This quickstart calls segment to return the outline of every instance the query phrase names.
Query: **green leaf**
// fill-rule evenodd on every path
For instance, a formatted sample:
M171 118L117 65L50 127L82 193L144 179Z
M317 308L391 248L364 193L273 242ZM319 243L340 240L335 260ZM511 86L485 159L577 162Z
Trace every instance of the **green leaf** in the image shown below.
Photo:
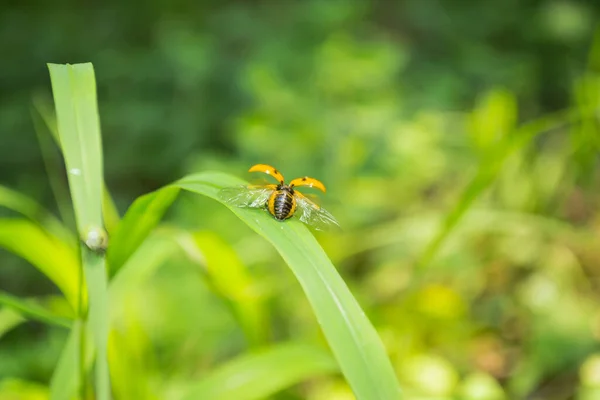
M79 297L78 281L79 271L79 262L73 248L45 231L38 224L22 219L0 219L0 246L28 261L56 284L71 304L74 310L77 309Z
M64 195L68 190L61 179L57 175L51 166L56 160L51 157L49 147L51 147L47 138L47 132L49 132L51 137L60 150L60 140L55 116L48 100L41 96L35 96L33 100L34 105L33 107L36 112L32 113L38 139L53 192L64 220L68 220L72 219L72 210L66 210L63 205L67 203ZM112 234L120 218L113 199L104 183L102 204L105 227L109 234Z
M338 370L335 362L328 353L321 349L309 345L294 343L288 343L275 346L263 351L245 355L231 361L210 373L190 389L182 400L210 399L229 400L255 400L268 398L281 390L302 382L312 377L317 377L335 372Z
M376 331L319 244L306 226L296 219L281 222L277 221L264 211L232 207L231 210L246 224L273 244L296 276L309 301L343 373L358 399L374 400L379 399L391 400L400 398L400 389L396 376L384 347ZM207 196L219 201L218 192L223 187L243 184L246 182L226 174L207 172L188 176L175 183L177 187Z
M204 231L205 232L183 233L178 235L178 242L191 260L202 267L209 284L214 292L227 301L245 332L249 343L253 345L263 344L267 340L268 332L268 323L262 296L258 283L253 280L246 267L237 255L232 247L212 232Z
M62 168L58 168L63 162L62 155L60 149L60 142L56 125L56 119L51 108L51 101L45 99L43 100L38 96L33 99L34 104L32 112L32 118L34 127L49 183L51 188L61 217L64 223L75 231L75 218L69 193L68 182L63 179Z
M110 298L120 307L111 309L111 317L113 321L118 321L119 329L111 331L111 337L109 343L109 351L110 369L115 397L126 399L142 399L149 400L162 397L156 393L151 393L151 374L155 372L151 345L138 320L139 316L135 315L135 306L132 309L131 288L141 287L156 271L156 270L182 251L174 240L170 230L165 231L161 229L152 233L129 259L116 276L110 281Z
M11 378L9 378L4 380L0 381L0 399L7 400L48 400L48 389L44 386L38 383Z
M167 187L151 193L141 196L130 206L125 215L117 227L114 234L111 239L107 254L108 263L110 270L113 275L118 271L138 248L146 238L154 227L156 227L164 214L176 198L180 190L175 187Z
M58 364L53 373L50 384L50 400L72 400L80 387L83 383L82 381L85 377L85 372L91 365L93 358L93 345L88 341L82 341L85 336L83 333L86 324L82 321L78 320L73 323L71 331L63 349ZM85 348L85 357L81 356Z
M156 371L156 363L153 357L153 348L148 336L139 320L139 314L131 302L120 302L124 316L120 324L120 330L112 330L109 345L109 352L111 364L111 375L115 397L121 399L133 399L156 400L163 398L153 385L152 378Z
M469 132L476 147L485 155L496 146L502 142L509 133L513 132L517 118L517 105L514 96L509 92L505 90L495 90L486 94L479 102L476 108L469 117L470 128Z
M5 308L0 309L0 339L8 332L22 323L26 321L26 320L19 312L12 308L8 307L3 307Z
M29 197L7 187L0 185L0 206L7 208L16 212L39 224L68 243L75 242L71 233L57 218L35 201Z
M0 290L0 304L1 304L18 312L24 317L55 325L69 328L71 324L69 320L63 317L57 315L33 301L21 299L4 292Z
M461 194L458 200L445 217L436 233L430 240L417 264L418 268L423 269L432 261L463 217L479 197L497 178L509 156L530 144L535 137L550 130L556 129L570 122L579 116L572 109L558 113L524 124L511 133L489 153L489 157L483 159L476 174L468 184Z
M109 303L108 280L104 256L90 251L82 244L83 261L84 269L90 302L89 325L94 335L96 351L96 379L97 397L101 400L110 399L110 381L108 361L108 341L110 328L109 311Z
M104 185L102 204L105 227L110 236L115 232L115 231L120 221L120 216L117 209L113 199L110 194L105 184Z
M69 65L48 64L51 78L60 141L65 161L71 194L74 207L78 230L81 233L93 228L103 226L102 211L102 191L103 173L102 150L97 102L95 77L93 67L90 63Z
M110 289L111 298L118 302L127 294L131 287L136 287L142 284L154 274L159 267L169 259L175 256L181 250L170 235L165 235L163 231L152 234L141 244L139 248L128 260L117 275L110 282ZM113 311L113 315L117 315L122 310L118 309Z
M100 255L106 246L103 240L106 236L102 211L104 182L103 177L103 161L94 69L91 63L67 65L48 64L52 85L60 142L64 157L79 237L87 244L81 246L83 266L89 297L89 319L97 351L96 360L96 396L98 400L110 400L111 393L107 351L109 330L107 273L104 256Z

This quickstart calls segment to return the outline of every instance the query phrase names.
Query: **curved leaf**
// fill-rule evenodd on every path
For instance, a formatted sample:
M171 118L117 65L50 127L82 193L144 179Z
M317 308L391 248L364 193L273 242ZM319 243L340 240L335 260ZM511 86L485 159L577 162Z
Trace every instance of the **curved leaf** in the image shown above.
M107 259L110 270L113 275L118 271L138 248L157 224L179 193L179 189L174 187L166 187L164 188L147 194L140 197L130 206L125 215L118 225L111 239L107 253Z
M255 346L265 343L268 337L268 320L264 303L264 297L259 287L233 248L216 234L208 231L196 232L183 232L176 234L177 241L188 257L195 264L201 266L207 280L212 289L228 303L243 329L250 345Z
M296 276L305 292L343 373L358 399L377 400L391 400L400 398L400 390L396 375L387 356L383 345L374 328L323 250L305 225L294 219L283 222L276 221L264 211L234 207L230 209L246 224L273 244ZM223 187L245 184L242 180L223 173L209 172L190 175L173 184L186 190L205 195L219 201L218 192Z
M229 400L255 400L267 398L281 390L304 381L311 377L319 376L337 371L338 369L334 361L326 351L312 346L295 343L288 343L273 347L268 350L242 356L213 371L192 387L182 400L210 399Z
M68 243L75 243L75 239L71 233L57 218L35 201L29 197L7 187L0 185L0 206L7 208L16 212L39 224Z
M28 261L37 268L59 287L75 310L77 309L79 294L78 284L79 268L79 261L72 248L53 236L47 233L39 225L24 219L0 219L0 246Z
M5 307L0 309L0 339L8 332L15 328L27 320L18 312L14 309L9 307Z
M9 308L31 319L55 325L69 328L72 325L70 320L56 314L39 304L35 301L22 299L2 291L0 291L0 303Z

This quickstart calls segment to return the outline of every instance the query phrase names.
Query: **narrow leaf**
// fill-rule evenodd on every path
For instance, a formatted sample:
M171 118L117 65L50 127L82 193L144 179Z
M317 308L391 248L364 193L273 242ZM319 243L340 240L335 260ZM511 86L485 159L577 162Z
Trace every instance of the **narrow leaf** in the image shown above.
M4 207L18 213L39 224L68 243L74 242L74 238L68 229L53 215L34 200L29 197L7 187L0 185L0 207Z
M115 232L115 231L120 221L120 217L116 206L114 201L109 192L105 184L104 185L102 204L102 212L104 217L105 227L110 236Z
M63 204L66 204L64 193L68 190L50 166L54 159L50 160L50 152L47 138L47 131L60 151L60 140L55 116L48 101L44 98L40 96L36 96L33 100L35 112L33 114L34 123L40 144L51 186L64 219L68 220L72 218L72 210L68 211L63 209ZM114 229L118 223L120 218L114 201L105 183L102 202L105 227L109 234L112 234ZM44 125L46 129L42 129Z
M26 320L19 312L12 308L8 307L3 307L5 308L0 309L0 339L8 332L20 325L22 323L26 321Z
M60 149L60 142L58 136L58 130L56 126L56 119L52 111L48 111L52 104L48 101L43 101L37 97L34 100L34 110L32 110L32 116L34 127L49 183L52 191L61 217L64 223L71 229L75 231L75 218L69 193L68 182L63 179L63 167L60 167L63 163L62 155Z
M117 272L138 248L157 224L178 195L179 189L175 187L167 187L151 193L141 196L130 206L125 215L117 227L114 234L111 239L107 254L108 263L110 270L113 275Z
M91 306L89 316L89 325L94 334L96 351L96 380L97 396L99 400L110 399L110 381L108 361L109 312L108 278L106 272L105 261L104 256L94 253L84 247L82 251L84 256L83 262L86 282L88 290Z
M313 346L295 343L288 343L275 346L261 352L245 355L231 361L210 373L191 388L182 400L210 399L229 400L256 400L268 398L281 390L302 382L312 377L317 377L336 372L338 369L335 362L327 352Z
M245 332L248 342L252 345L259 345L266 342L268 334L268 323L263 298L258 285L253 279L233 248L214 233L206 231L206 232L183 233L178 236L178 241L192 262L202 267L208 282L212 289L229 304Z
M0 292L0 304L1 304L18 312L24 317L50 324L69 328L71 326L71 322L66 318L59 316L42 306L31 300L25 300L1 291Z
M79 297L78 284L78 276L79 262L73 248L45 231L38 225L23 219L0 219L0 246L26 260L38 269L58 286L75 310L77 306Z
M107 351L109 331L107 273L104 257L101 253L105 250L105 240L106 236L102 211L104 182L100 123L97 102L95 76L92 64L65 65L49 64L61 148L63 152L79 237L87 244L81 246L81 252L90 305L89 318L97 351L96 362L96 399L101 400L109 400L111 396Z
M110 282L110 295L117 302L122 301L132 287L138 287L153 275L159 267L169 259L175 256L180 250L178 246L169 235L155 233L150 235L140 246L138 251L133 254L119 272ZM121 312L121 309L112 309L113 316Z
M376 331L319 244L305 225L295 219L282 222L277 221L262 210L234 208L230 209L246 224L273 244L296 276L312 306L313 310L343 373L358 399L377 400L391 400L400 398L400 388L394 371ZM218 191L225 186L237 186L246 182L222 173L201 173L188 176L179 181L175 185L189 191L205 195L219 201Z
M51 78L56 111L58 131L65 161L71 194L74 207L78 230L81 234L94 227L99 227L103 226L102 213L102 197L103 168L99 118L97 105L95 75L91 63L67 65L48 64Z
M84 372L90 367L93 357L93 346L89 341L81 342L84 336L82 330L86 328L84 322L78 320L73 323L71 331L63 349L58 364L53 373L50 384L50 400L72 400L76 394L82 382L81 383L82 371ZM84 360L83 365L79 365L82 358ZM83 351L86 354L82 357Z

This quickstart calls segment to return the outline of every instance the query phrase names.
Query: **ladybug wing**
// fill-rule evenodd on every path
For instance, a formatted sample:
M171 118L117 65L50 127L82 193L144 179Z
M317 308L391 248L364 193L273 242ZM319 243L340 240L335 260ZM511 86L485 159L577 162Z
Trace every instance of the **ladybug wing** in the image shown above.
M299 213L299 219L306 224L311 226L317 230L327 230L331 228L339 228L339 223L332 214L309 199L302 194L296 191L297 212Z
M218 197L227 204L233 206L245 208L261 208L265 206L276 185L260 186L246 186L242 185L240 186L223 188L218 193Z

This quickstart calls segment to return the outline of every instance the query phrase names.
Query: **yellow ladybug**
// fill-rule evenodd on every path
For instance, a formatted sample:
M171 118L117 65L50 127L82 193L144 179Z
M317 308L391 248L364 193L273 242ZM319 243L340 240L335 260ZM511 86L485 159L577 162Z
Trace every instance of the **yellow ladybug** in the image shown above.
M249 172L262 172L275 178L279 184L254 185L225 188L219 192L219 197L229 205L246 208L265 208L276 220L283 221L298 214L301 221L319 230L323 230L332 226L339 226L337 220L327 211L298 191L297 187L303 187L316 188L326 193L326 188L319 180L308 177L297 178L286 184L283 175L272 166L264 164L258 164L250 167Z

